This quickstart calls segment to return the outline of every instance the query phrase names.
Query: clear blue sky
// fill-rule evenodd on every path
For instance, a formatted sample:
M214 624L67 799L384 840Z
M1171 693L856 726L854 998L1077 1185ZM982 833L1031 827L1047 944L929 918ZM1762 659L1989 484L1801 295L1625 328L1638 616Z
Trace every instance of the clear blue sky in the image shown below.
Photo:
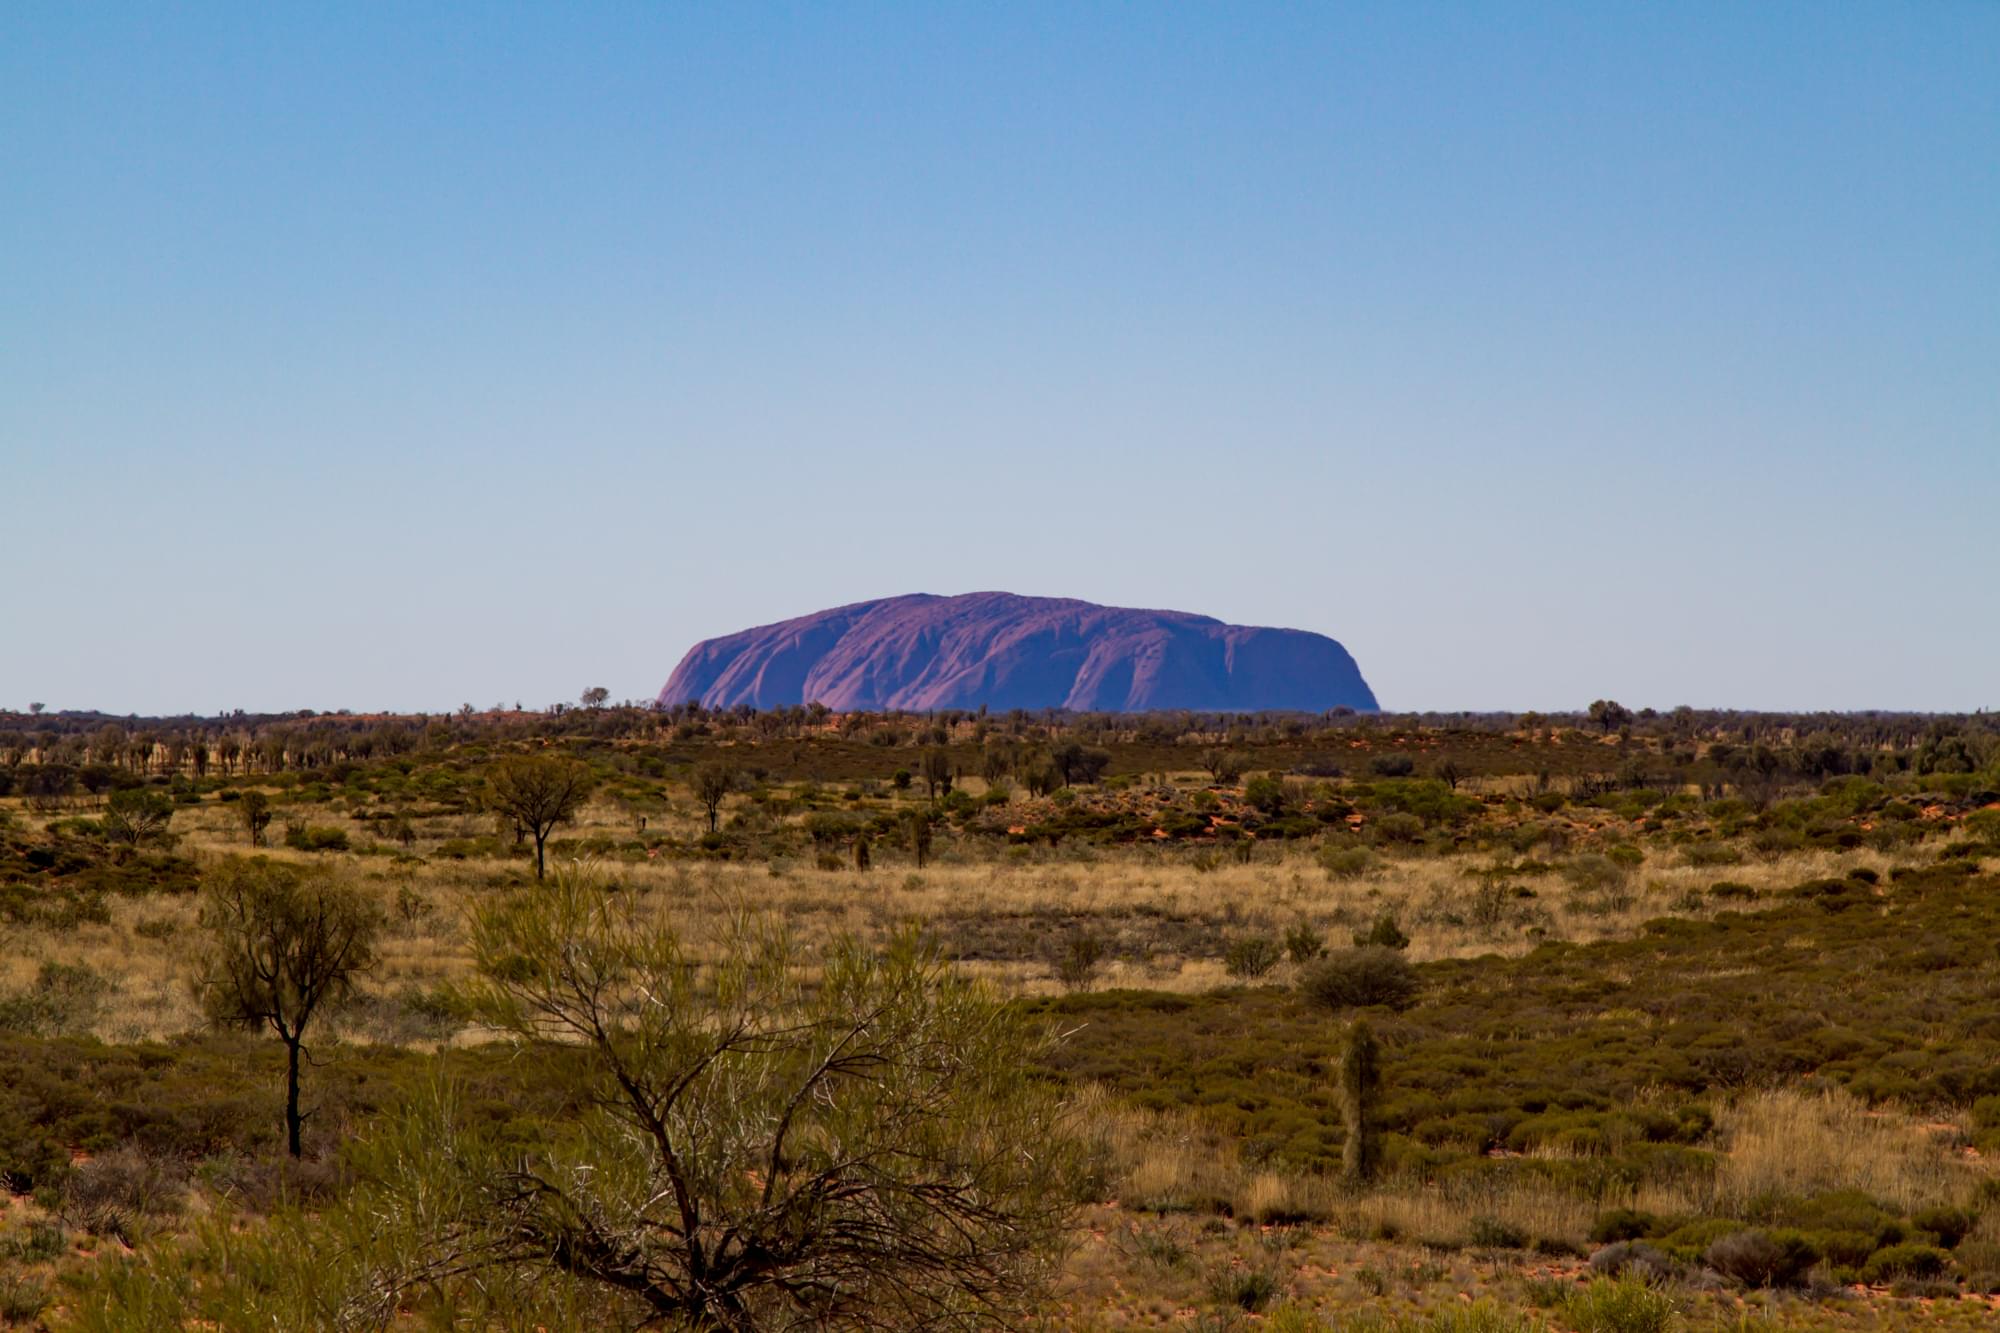
M404 707L651 695L695 639L874 595L1004 588L1307 628L1341 638L1389 708L1576 707L1605 694L1635 705L1966 709L2000 703L2000 4L1615 5L99 5L19 3L0 6L0 551L0 702L129 711Z

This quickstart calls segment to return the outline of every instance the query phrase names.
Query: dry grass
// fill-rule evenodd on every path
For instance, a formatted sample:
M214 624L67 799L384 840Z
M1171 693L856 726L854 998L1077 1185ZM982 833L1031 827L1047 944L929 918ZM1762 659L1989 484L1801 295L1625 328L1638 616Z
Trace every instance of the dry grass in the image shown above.
M1662 849L1638 866L1579 885L1559 871L1494 877L1491 855L1386 855L1359 878L1330 878L1306 843L1261 846L1253 863L1202 866L1183 851L1157 847L1010 849L1000 856L946 842L938 859L918 873L896 847L877 847L874 871L823 871L795 858L753 863L673 860L606 863L605 872L652 911L697 933L742 902L779 912L808 939L844 931L874 938L909 920L925 923L973 971L1013 994L1060 990L1053 966L1054 946L1069 932L1094 933L1107 947L1092 985L1195 992L1230 983L1221 958L1230 941L1252 933L1275 937L1306 922L1337 946L1386 911L1409 933L1412 960L1526 952L1544 937L1582 942L1630 935L1645 921L1668 915L1709 915L1720 906L1705 891L1723 877L1763 894L1863 866L1886 872L1895 862L1875 852L1809 852L1716 868L1690 866ZM0 992L27 985L43 961L88 965L119 983L92 1030L109 1039L165 1038L187 1030L199 1020L186 991L195 906L187 900L112 901L110 925L17 931L0 963ZM401 898L429 908L416 920L397 920L368 988L382 995L446 983L464 970L463 918L472 902L525 878L520 860L442 859L440 842L490 832L490 824L470 815L418 821L417 863L398 863L391 855L319 855L269 848L276 859L325 861L377 892L390 910ZM233 806L206 804L176 813L182 851L201 858L249 852ZM597 802L562 837L630 836L636 815L619 803ZM648 815L651 828L693 832L700 813L670 802ZM339 808L286 805L272 833L288 818L350 827ZM1490 882L1507 886L1480 904L1481 888Z
M1723 1110L1716 1127L1728 1154L1717 1184L1716 1212L1726 1215L1740 1211L1744 1202L1763 1194L1805 1195L1855 1189L1908 1214L1931 1206L1962 1206L1971 1201L1981 1182L1993 1173L1962 1149L1965 1126L1948 1121L1921 1121L1890 1107L1871 1109L1844 1091L1811 1092L1779 1090L1744 1098Z

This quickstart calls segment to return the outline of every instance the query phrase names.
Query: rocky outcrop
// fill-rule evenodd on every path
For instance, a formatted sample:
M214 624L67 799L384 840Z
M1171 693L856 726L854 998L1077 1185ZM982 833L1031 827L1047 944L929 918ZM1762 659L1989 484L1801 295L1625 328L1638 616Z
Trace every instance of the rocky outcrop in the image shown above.
M951 597L919 594L854 604L701 642L687 653L658 696L663 706L693 701L714 709L746 705L769 708L819 702L835 710L1066 709L1077 711L1323 711L1341 706L1374 711L1375 697L1342 644L1323 635L1298 630L1236 626L1188 613L1108 607L1081 601L985 592Z

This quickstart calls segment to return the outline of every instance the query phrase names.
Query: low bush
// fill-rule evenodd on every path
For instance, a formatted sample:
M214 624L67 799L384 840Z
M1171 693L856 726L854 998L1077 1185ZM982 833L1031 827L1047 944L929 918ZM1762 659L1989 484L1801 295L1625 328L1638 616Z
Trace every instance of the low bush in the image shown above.
M1933 1246L1909 1243L1886 1246L1867 1259L1861 1273L1862 1280L1871 1285L1885 1285L1899 1281L1942 1278L1951 1271L1952 1261L1948 1252Z
M1800 1286L1808 1270L1821 1258L1818 1250L1801 1234L1791 1231L1768 1232L1752 1229L1738 1231L1715 1240L1704 1250L1703 1261L1718 1274L1749 1287L1759 1288Z
M284 835L284 843L289 848L306 852L349 851L349 840L347 832L340 828L287 823Z
M1356 947L1376 947L1398 950L1406 949L1410 942L1409 936L1402 930L1393 912L1385 910L1376 917L1367 931L1356 931L1353 936Z
M117 990L116 983L85 964L42 963L34 983L23 992L0 999L0 1031L47 1037L77 1035L89 1032L102 1015L107 1001Z
M1518 1227L1501 1219L1489 1216L1476 1216L1471 1220L1468 1230L1468 1241L1473 1247L1504 1249L1522 1249L1528 1246L1528 1235Z
M1230 944L1224 955L1225 972L1231 977L1253 979L1263 977L1272 971L1283 958L1285 950L1269 936L1256 935L1239 938Z
M1918 1228L1935 1236L1942 1248L1953 1249L1977 1226L1978 1217L1968 1210L1948 1207L1936 1207L1919 1211L1911 1218Z
M1318 859L1320 866L1330 878L1343 880L1361 878L1376 868L1378 858L1366 847L1326 847L1320 853Z
M1653 1245L1635 1241L1620 1241L1601 1248L1589 1257L1590 1272L1613 1278L1631 1275L1646 1281L1656 1283L1668 1281L1676 1275L1677 1269L1673 1259Z
M1622 1241L1635 1240L1659 1233L1661 1229L1660 1219L1654 1214L1627 1208L1617 1208L1600 1214L1593 1222L1588 1233L1588 1238L1593 1244L1606 1245Z
M1300 979L1300 991L1309 1001L1332 1010L1379 1005L1401 1010L1413 1003L1420 988L1416 971L1396 949L1377 946L1368 946L1336 951L1309 967Z

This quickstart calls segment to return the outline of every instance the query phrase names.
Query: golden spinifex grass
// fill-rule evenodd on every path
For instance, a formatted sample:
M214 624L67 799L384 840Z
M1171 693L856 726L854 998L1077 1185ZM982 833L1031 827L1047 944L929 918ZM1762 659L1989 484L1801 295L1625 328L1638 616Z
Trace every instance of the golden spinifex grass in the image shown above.
M822 871L797 854L756 861L602 860L603 872L663 919L697 924L748 900L782 913L805 935L845 931L880 939L908 921L923 924L972 971L1019 994L1061 991L1051 940L1067 932L1088 931L1106 946L1090 983L1194 993L1231 982L1223 958L1231 941L1307 923L1336 945L1387 911L1408 935L1413 961L1527 951L1541 941L1621 938L1662 915L1705 916L1766 898L1797 882L1867 868L1883 873L1918 861L1920 852L1816 849L1744 858L1721 869L1692 864L1675 848L1650 849L1641 864L1583 883L1564 870L1580 862L1601 871L1604 859L1588 853L1536 863L1490 851L1382 851L1358 875L1328 875L1313 844L1259 846L1251 863L1198 864L1181 850L1155 848L984 849L959 843L941 850L921 871L878 846L872 872ZM533 870L521 857L444 856L439 846L493 830L490 817L465 814L417 820L413 844L374 855L301 852L274 842L261 853L285 862L327 864L379 897L392 922L364 992L388 999L449 983L465 968L464 915L470 905ZM191 897L109 897L102 900L107 921L15 924L0 963L0 993L29 986L44 962L86 967L115 983L79 1030L113 1040L157 1039L196 1029L201 1015L187 994ZM231 804L181 808L173 822L182 852L199 862L255 852ZM631 831L624 811L601 802L585 808L557 841L575 844ZM292 822L323 827L343 822L345 807L293 800L280 807ZM343 1019L352 1038L395 1039L380 1005ZM1716 898L1709 891L1723 879L1748 897Z
M2000 824L1975 773L1818 782L1674 759L1684 780L1636 786L1644 756L1615 736L1484 735L1451 785L1450 740L1406 739L1424 773L1378 778L1360 741L1349 778L1249 771L1232 784L1168 761L1136 771L1115 739L1110 782L1036 796L965 770L980 754L957 734L950 797L889 780L916 753L844 741L836 782L807 738L743 743L728 724L667 763L640 748L570 746L592 775L592 797L546 840L552 874L589 866L624 920L680 939L693 970L745 909L774 915L805 950L844 937L878 950L916 930L968 977L1071 1034L1032 1070L1094 1127L1096 1151L1073 1182L1091 1196L1051 1319L1064 1327L1128 1327L1265 1318L1275 1327L1574 1327L1627 1299L1623 1287L1577 1303L1586 1251L1617 1235L1695 1280L1716 1240L1757 1228L1814 1246L1813 1283L1885 1277L1913 1293L1970 1292L2000 1276L1989 1152L2000 1147L2000 1052L1990 1052L1991 882ZM9 1168L30 1193L0 1220L0 1278L49 1284L121 1235L147 1257L180 1238L255 1235L272 1208L339 1209L353 1175L339 1154L446 1068L466 1086L466 1111L515 1147L582 1113L547 1060L515 1061L492 1014L467 1001L481 913L534 885L534 849L481 801L487 764L535 744L446 738L408 758L173 783L172 847L103 829L98 796L0 800L0 1039ZM329 1021L311 1082L323 1112L297 1171L268 1171L277 1053L206 1031L190 991L197 885L226 858L253 853L318 870L371 901L386 923L356 998ZM1312 1007L1294 983L1359 936L1415 964L1416 994L1369 1017L1380 1040L1383 1169L1371 1180L1343 1179L1336 1056L1353 1014ZM1772 1323L1895 1323L1895 1301L1832 1307L1806 1294L1756 1295ZM1671 1293L1690 1328L1741 1314L1697 1279ZM255 849L238 791L266 792L273 820ZM714 827L690 777L719 764Z

